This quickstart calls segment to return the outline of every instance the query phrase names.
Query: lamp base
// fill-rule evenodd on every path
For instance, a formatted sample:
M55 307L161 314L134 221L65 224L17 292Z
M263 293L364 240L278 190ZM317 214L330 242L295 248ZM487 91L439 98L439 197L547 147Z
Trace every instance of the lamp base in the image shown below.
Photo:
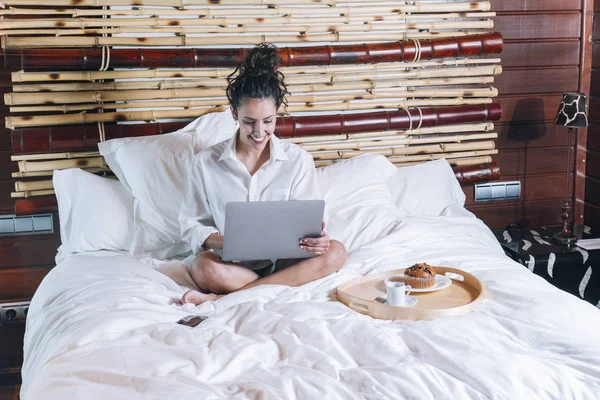
M553 240L557 245L561 246L572 247L576 243L578 239L573 233L570 222L571 216L571 211L572 207L570 203L566 200L561 206L562 227L561 231L553 235Z
M571 234L570 236L564 237L562 236L562 232L559 232L553 235L553 242L558 245L560 246L567 247L571 247L576 243L578 239L575 235Z

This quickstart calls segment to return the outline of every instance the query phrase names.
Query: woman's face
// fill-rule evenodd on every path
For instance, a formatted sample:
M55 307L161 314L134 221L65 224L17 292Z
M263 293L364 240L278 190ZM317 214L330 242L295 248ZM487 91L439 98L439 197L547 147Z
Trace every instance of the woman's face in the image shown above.
M262 151L268 144L271 136L275 130L276 120L276 106L274 100L270 98L257 99L255 98L247 98L243 100L237 112L233 111L234 116L239 122L240 129L239 142L244 148Z

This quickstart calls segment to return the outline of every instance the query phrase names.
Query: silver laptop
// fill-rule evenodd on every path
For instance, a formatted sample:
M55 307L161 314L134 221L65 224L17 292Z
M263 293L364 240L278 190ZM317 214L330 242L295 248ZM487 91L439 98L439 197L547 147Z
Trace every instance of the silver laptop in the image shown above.
M299 240L306 237L319 237L321 232L325 202L321 200L299 200L295 201L267 201L245 202L230 202L226 204L224 235L223 260L228 261L273 260L293 258L305 258L314 257L312 253L301 250Z

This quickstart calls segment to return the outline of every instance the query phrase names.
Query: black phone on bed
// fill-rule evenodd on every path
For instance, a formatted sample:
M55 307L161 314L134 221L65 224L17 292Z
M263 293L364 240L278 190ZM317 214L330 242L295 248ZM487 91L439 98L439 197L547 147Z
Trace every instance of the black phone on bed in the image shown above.
M203 321L209 317L193 315L189 315L176 322L179 324L191 327L195 327Z

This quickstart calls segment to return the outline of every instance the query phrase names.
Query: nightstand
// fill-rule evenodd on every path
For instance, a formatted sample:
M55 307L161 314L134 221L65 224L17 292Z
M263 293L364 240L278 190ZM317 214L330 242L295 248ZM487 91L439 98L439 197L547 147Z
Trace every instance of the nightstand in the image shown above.
M536 274L544 278L555 286L587 301L600 308L600 250L586 250L575 246L569 249L557 246L552 241L552 235L560 231L560 227L540 227L520 228L516 227L502 230L492 230L502 246L507 256L522 264ZM599 236L593 233L589 227L577 226L574 233L580 238L596 238Z

